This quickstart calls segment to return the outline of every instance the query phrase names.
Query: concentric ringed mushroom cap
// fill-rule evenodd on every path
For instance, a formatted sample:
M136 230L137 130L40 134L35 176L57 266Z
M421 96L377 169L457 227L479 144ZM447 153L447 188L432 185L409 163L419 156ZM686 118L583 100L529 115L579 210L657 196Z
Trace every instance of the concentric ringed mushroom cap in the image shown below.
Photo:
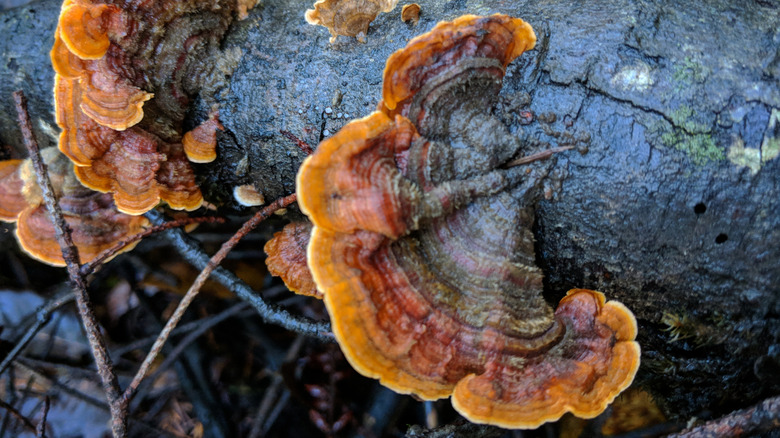
M402 215L411 208L418 194L397 169L397 163L402 158L416 136L416 131L409 121L403 118L393 121L384 113L376 112L368 116L348 124L334 136L323 141L317 148L317 152L306 159L300 168L297 178L298 203L302 210L317 226L332 230L351 232L361 229L368 229L390 236L398 236L406 232L408 225ZM371 166L365 166L364 162L372 162ZM408 188L405 192L399 185Z
M403 106L433 77L441 74L464 59L475 58L496 60L503 77L503 71L509 63L525 51L533 49L536 42L536 36L530 25L521 19L499 14L486 17L467 15L461 16L451 22L441 22L432 30L411 40L406 47L395 52L387 60L383 78L382 101L379 108L383 106L393 114L403 110Z
M359 41L364 42L369 25L380 12L390 12L396 5L399 0L319 0L313 4L313 8L306 11L305 18L309 24L325 26L331 34L330 43L334 42L337 35L356 37Z
M306 263L306 252L312 227L310 222L292 222L284 227L282 231L277 232L264 246L264 250L268 256L266 260L266 264L270 273L281 278L290 290L296 293L321 299L322 295L317 289Z
M486 366L487 372L481 375L471 374L459 382L453 391L452 402L455 409L473 422L492 424L507 428L535 428L548 421L555 421L568 411L580 418L593 418L601 414L616 397L631 384L638 369L640 353L639 345L635 341L637 324L633 314L621 303L614 301L605 302L603 293L582 289L574 289L569 291L556 310L556 316L565 322L567 329L566 339L552 348L545 357L547 364L529 360L524 371L520 373L509 363L496 361ZM496 382L511 381L513 385L504 385L497 392ZM557 362L552 362L549 356L558 356Z
M59 23L59 34L69 51L81 59L99 59L103 57L111 44L107 33L111 15L121 12L116 6L105 4L93 4L77 2L65 2L62 8Z
M131 216L117 212L110 195L91 191L80 184L73 173L73 165L55 148L49 148L41 151L65 220L71 228L73 242L78 249L81 263L88 263L105 250L114 246L117 242L140 232L148 226L148 221L143 216ZM0 163L0 212L17 212L15 216L2 219L17 223L15 235L22 249L33 258L54 266L65 266L61 250L56 238L56 232L43 203L30 160L8 160ZM131 250L135 243L124 248L122 252ZM11 173L6 173L7 169L16 169Z
M224 128L218 119L218 111L214 111L209 116L209 118L194 129L184 134L182 141L184 151L189 161L197 163L208 163L214 161L217 155L216 152L217 139L216 130L224 130Z
M536 161L524 167L505 166L522 147L490 112L492 92L497 94L506 64L535 41L531 27L518 19L496 15L489 17L467 16L438 26L389 58L385 73L385 87L396 97L374 114L352 122L326 141L303 163L297 177L298 204L314 225L307 250L307 263L330 316L335 337L353 368L398 392L414 394L428 400L452 396L455 408L470 421L512 428L533 428L569 413L588 418L598 415L633 379L639 364L635 317L621 303L606 302L602 293L580 289L570 291L554 313L542 297L542 271L534 265L533 207L539 195L539 186L552 166ZM479 105L480 94L487 104Z
M14 222L18 216L28 205L22 193L24 183L19 174L19 168L23 160L6 160L0 162L0 220L7 222Z

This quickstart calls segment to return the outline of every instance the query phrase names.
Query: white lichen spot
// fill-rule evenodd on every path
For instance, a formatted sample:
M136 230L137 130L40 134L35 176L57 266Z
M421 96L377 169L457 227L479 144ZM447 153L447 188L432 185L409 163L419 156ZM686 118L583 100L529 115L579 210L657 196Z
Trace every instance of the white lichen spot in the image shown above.
M639 61L637 63L625 66L611 79L611 84L616 87L625 90L629 90L641 92L647 91L654 83L654 82L651 76L650 67L643 62Z

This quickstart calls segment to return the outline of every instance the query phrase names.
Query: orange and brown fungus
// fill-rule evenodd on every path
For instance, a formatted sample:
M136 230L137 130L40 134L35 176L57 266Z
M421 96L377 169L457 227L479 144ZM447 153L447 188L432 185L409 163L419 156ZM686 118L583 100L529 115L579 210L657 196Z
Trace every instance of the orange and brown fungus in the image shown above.
M189 103L210 79L220 63L203 61L219 59L221 39L236 14L244 14L251 1L244 0L128 1L66 0L63 4L51 56L55 72L55 105L57 122L61 129L60 148L78 167L77 176L88 187L113 194L118 209L129 214L140 214L155 206L161 199L173 208L191 210L201 206L202 197L187 157L191 153L193 161L206 162L215 158L215 129L222 127L216 119L216 112L190 135L184 134L182 125Z
M20 177L19 168L23 160L6 160L0 162L0 220L7 222L14 222L21 211L27 207L27 203L22 193L24 182Z
M402 6L401 18L403 22L409 23L413 25L417 25L419 21L421 10L420 4L415 3L410 4Z
M217 155L216 153L217 137L216 130L225 130L218 119L218 111L214 111L209 116L209 118L194 129L184 134L182 141L184 151L187 157L191 162L200 163L206 163L214 161Z
M74 243L78 249L81 263L88 263L103 251L112 247L119 241L142 231L149 223L144 217L122 214L116 210L110 195L89 190L79 183L73 172L73 165L55 147L41 151L65 220L70 226ZM56 266L65 266L60 247L56 239L56 232L43 203L30 160L12 160L9 167L6 162L0 162L0 190L3 196L0 200L0 211L18 210L17 216L2 219L17 222L16 237L24 251L38 260ZM16 168L13 173L4 173L9 168ZM123 252L134 248L134 244L126 247Z
M385 68L380 109L391 114L401 114L413 120L418 116L424 116L425 111L435 111L425 99L440 99L445 90L457 91L450 84L454 81L465 83L473 80L480 81L480 87L466 87L466 93L476 94L486 87L492 92L484 97L493 97L500 88L506 66L519 55L535 46L536 36L530 25L521 19L497 14L487 17L464 15L451 22L440 22L434 31L419 36L411 40L404 49L395 52L388 59ZM435 78L450 87L440 91ZM414 113L409 114L409 106L414 102L418 108ZM425 87L423 96L414 98Z
M275 233L273 238L266 243L264 250L268 256L266 262L269 271L272 275L280 277L290 290L298 294L322 298L322 294L318 291L307 266L306 251L312 227L311 223L305 222L292 222L284 227L282 231Z
M168 143L148 130L136 126L120 131L102 126L79 111L69 111L63 107L57 107L57 121L64 127L59 140L59 149L76 164L75 173L79 180L90 189L113 194L117 208L124 213L136 215L144 213L164 200L174 209L194 210L202 204L202 195L196 183L193 170L186 158L181 143ZM70 102L79 102L79 82L58 77L55 84L57 95L70 95ZM66 126L76 126L72 130Z
M314 9L306 10L305 19L309 24L325 26L331 34L330 42L334 43L338 35L354 37L360 42L364 42L370 24L380 12L389 12L395 8L398 0L319 0L313 5Z
M570 412L585 419L595 417L632 382L640 361L633 313L617 302L606 302L602 293L579 289L570 291L554 312L542 297L542 271L534 265L533 208L552 163L537 161L521 166L507 165L515 157L530 152L491 112L508 62L534 46L535 37L529 25L516 18L496 15L488 17L466 16L438 26L389 58L386 68L382 110L352 122L318 146L316 152L305 160L297 176L298 204L314 225L307 250L307 263L329 313L335 337L354 368L394 390L430 400L451 396L454 407L468 420L511 428L533 428Z

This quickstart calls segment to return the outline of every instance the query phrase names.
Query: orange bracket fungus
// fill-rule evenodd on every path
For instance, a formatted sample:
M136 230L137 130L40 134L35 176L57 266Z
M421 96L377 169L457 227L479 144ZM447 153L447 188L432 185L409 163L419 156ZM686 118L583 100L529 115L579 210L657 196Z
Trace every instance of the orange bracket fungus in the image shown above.
M55 98L56 120L62 130L59 147L77 166L76 175L83 184L94 190L113 193L117 208L123 212L137 215L147 211L163 200L176 209L192 210L199 207L203 200L188 159L195 162L208 162L215 158L216 130L221 128L214 111L206 122L190 133L182 135L182 124L190 101L216 72L218 62L203 62L218 57L221 38L232 21L234 13L242 16L255 1L239 0L163 0L148 2L128 2L89 0L64 0L50 57L55 71Z
M216 147L217 143L216 130L224 130L224 128L218 119L218 111L214 111L209 116L209 118L194 129L184 134L182 141L184 151L187 157L191 162L200 163L208 163L216 160Z
M22 195L24 183L19 173L19 168L24 160L6 160L0 162L0 220L7 222L11 222L15 221L17 216L29 205Z
M274 237L265 244L264 250L268 256L266 262L269 271L272 275L281 277L284 282L290 290L298 294L322 298L322 294L318 291L306 263L306 251L312 226L309 222L293 222L284 227L282 231L275 233Z
M349 124L322 143L303 164L297 176L298 202L313 224L307 251L308 267L330 315L334 334L353 368L398 392L415 394L426 401L451 396L454 408L470 421L512 428L533 428L570 412L582 418L594 418L633 381L639 362L636 321L629 309L593 290L570 290L554 312L542 297L542 271L534 265L533 206L538 198L538 187L551 168L551 163L538 161L522 166L509 165L514 157L525 154L524 145L490 112L500 91L506 66L517 56L534 47L536 39L530 25L519 19L501 15L482 17L468 15L436 26L432 31L414 39L388 59L384 75L383 100L377 112Z
M359 42L364 42L370 24L380 12L391 12L399 0L319 0L313 5L314 9L306 10L305 19L309 24L325 26L331 34L330 42L334 43L338 35L355 37Z
M47 163L49 175L65 219L71 229L73 240L78 249L81 263L88 263L103 251L112 247L119 241L142 231L148 224L147 218L119 213L114 206L111 195L97 192L85 188L76 178L70 161L55 148L42 150L43 159ZM24 251L36 259L55 266L65 266L60 247L56 239L56 232L44 205L31 164L29 160L11 160L0 162L0 221L17 222L16 237ZM127 251L133 248L133 243L122 250Z

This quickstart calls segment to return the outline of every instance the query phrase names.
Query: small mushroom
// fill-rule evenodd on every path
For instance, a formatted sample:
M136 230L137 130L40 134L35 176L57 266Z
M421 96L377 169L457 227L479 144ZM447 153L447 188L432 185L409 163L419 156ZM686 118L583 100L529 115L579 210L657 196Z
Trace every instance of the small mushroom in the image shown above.
M63 2L59 23L59 34L69 51L81 59L99 59L103 57L110 46L111 42L108 35L108 28L111 23L117 21L112 19L122 12L118 7L106 4L94 4L77 0Z
M41 151L65 220L71 229L72 238L78 250L81 263L90 262L103 251L114 246L118 241L142 231L149 224L143 216L132 216L120 213L115 209L111 196L89 190L80 184L73 173L73 168L68 159L54 147ZM56 266L65 265L54 227L44 206L30 160L8 160L0 163L0 211L3 215L2 220L17 223L15 235L24 251L35 259ZM127 251L133 248L133 243L122 250Z
M256 189L253 184L246 184L234 187L233 194L235 201L239 204L246 207L252 207L262 205L265 203L265 199L262 193Z
M291 291L302 295L311 296L321 299L322 295L317 289L306 263L306 251L312 227L311 223L305 222L292 222L284 227L282 231L277 232L265 245L264 250L268 256L266 262L269 271L272 275L280 277Z
M218 111L213 111L209 116L209 118L194 129L185 133L182 142L186 156L191 162L200 163L207 163L216 160L216 147L217 143L216 130L224 130L224 128L218 119Z
M402 6L401 20L414 26L418 24L420 16L421 10L420 4L415 3Z
M330 43L334 43L338 35L356 37L360 42L364 42L370 24L380 12L389 12L395 8L398 0L319 0L313 5L314 9L306 10L305 19L310 24L327 27L331 35Z
M381 110L351 123L323 142L302 164L297 177L298 203L313 225L307 251L307 262L318 291L322 292L336 338L353 368L398 392L415 394L426 401L451 396L454 407L468 420L511 428L533 428L570 412L585 419L597 416L633 379L640 361L633 314L619 302L606 302L603 293L580 289L569 291L554 312L542 297L542 271L534 264L533 208L552 163L535 161L521 166L507 165L525 148L491 112L507 65L536 42L532 28L520 19L495 14L489 17L466 16L436 26L431 32L416 38L387 60Z

